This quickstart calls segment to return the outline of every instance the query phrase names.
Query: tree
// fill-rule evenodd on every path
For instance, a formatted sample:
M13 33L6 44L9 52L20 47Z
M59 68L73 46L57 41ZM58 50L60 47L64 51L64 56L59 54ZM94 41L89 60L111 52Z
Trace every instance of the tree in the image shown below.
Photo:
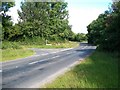
M104 14L100 14L96 20L95 20L87 26L88 30L88 34L87 35L88 39L88 43L94 44L97 45L101 43L102 36L104 36L104 32L106 28L106 24L107 14L108 16L107 10Z
M77 35L76 33L75 40L79 42L86 41L87 39L87 38L86 34L82 33L78 33Z
M107 11L103 14L99 15L99 17L91 23L89 24L87 28L88 28L88 32L87 36L88 38L88 42L92 44L98 45L100 49L108 51L118 51L119 53L120 49L120 46L119 48L120 44L120 21L119 23L120 19L120 2L114 2L111 7L109 11Z
M3 39L8 39L9 35L9 32L12 25L11 18L12 17L6 14L6 13L9 9L15 5L15 3L13 2L3 2L1 3L2 5L0 7L1 8L1 12L0 17L2 17L2 33Z
M101 43L101 48L102 46L104 50L105 49L109 51L118 51L119 53L120 49L120 46L119 48L120 44L120 1L118 2L114 2L112 5L111 9L113 10L112 13L111 12L107 19L107 28L104 35L104 40L102 45Z
M18 23L21 25L19 25L21 28L22 29L21 32L23 32L23 36L26 37L30 37L39 36L44 37L45 32L44 34L45 30L46 32L47 22L47 11L46 13L47 9L47 5L48 7L47 3L37 2L25 2L21 4L21 8L22 12L20 11L18 11L20 18L22 21Z
M71 28L69 28L68 21L68 11L66 10L67 4L68 3L62 2L23 2L21 5L21 10L23 11L18 11L21 21L20 20L19 25L21 28L22 29L21 32L23 32L23 37L30 37L39 36L43 38L49 39L55 37L53 36L58 37L59 37L63 38L65 34L63 35L62 33L67 31L70 32ZM65 38L69 39L69 35L68 37Z

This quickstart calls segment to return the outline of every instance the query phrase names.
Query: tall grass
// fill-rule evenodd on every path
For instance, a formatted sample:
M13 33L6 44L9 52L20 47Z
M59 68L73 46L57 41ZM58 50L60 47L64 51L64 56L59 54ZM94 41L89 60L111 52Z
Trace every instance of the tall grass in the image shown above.
M0 61L8 61L20 58L22 58L33 55L34 53L35 55L35 52L31 50L25 49L4 49L6 50L2 50L2 59Z
M120 59L120 58L117 57L115 53L108 53L96 51L97 52L94 52L91 56L87 58L74 68L70 71L59 77L54 81L51 83L44 86L44 87L51 88L117 88L118 86L118 59Z
M70 42L65 40L61 41L63 40L55 41L49 40L48 39L47 44L52 44L50 45L46 45L46 40L43 38L37 37L33 37L35 38L26 38L25 40L13 41L15 42L11 41L3 41L2 44L2 48L1 52L2 52L1 58L2 58L0 61L6 61L14 59L23 58L34 54L34 52L30 50L26 49L29 48L68 48L75 47L79 45L79 43L75 42Z
M13 42L7 41L3 41L2 44L2 49L21 49L22 48L18 42Z
M0 57L0 59L1 57L0 62L2 61L6 61L15 60L21 58L25 58L25 57L33 55L35 52L31 50L29 50L20 44L20 42L4 41L2 43L2 47L1 51L2 53Z
M71 48L79 46L79 43L77 42L67 42L63 43L53 43L50 45L33 45L35 44L31 45L24 45L24 47L33 48L49 48L47 49L52 48Z
M30 48L70 48L78 46L80 44L77 42L72 42L65 40L56 40L58 41L51 40L47 40L47 44L48 44L50 45L46 45L46 39L39 37L35 37L33 38L26 38L25 40L13 41L15 42L9 41L3 41L2 44L2 49L15 49Z

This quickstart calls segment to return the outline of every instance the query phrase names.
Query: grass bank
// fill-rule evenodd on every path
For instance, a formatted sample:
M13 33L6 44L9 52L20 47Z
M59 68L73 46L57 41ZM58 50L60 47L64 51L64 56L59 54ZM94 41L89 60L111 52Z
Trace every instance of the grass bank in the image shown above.
M33 55L34 54L36 53L31 50L25 49L3 49L5 50L1 50L2 54L1 56L3 57L0 57L1 58L0 61L4 61L2 62L7 61L14 60L20 58L22 58Z
M44 86L42 87L53 88L114 88L118 87L118 59L120 59L120 58L117 57L115 53L114 54L112 53L108 53L96 51L97 52L95 52L90 56L83 61L78 65L70 71L59 77L54 81L51 83Z
M79 46L79 43L77 42L72 42L68 41L70 42L58 43L53 43L46 45L23 45L24 47L29 48L49 48L47 49L52 48L73 48Z
M29 48L71 48L79 46L79 42L64 41L47 41L47 45L46 46L46 41L45 40L40 38L41 39L37 38L39 39L31 40L31 42L28 38L26 41L20 41L16 42L18 41L14 42L8 41L3 41L2 44L2 49L14 49Z
M13 60L20 58L22 58L33 55L34 53L36 53L31 50L26 49L29 48L71 48L79 46L79 43L78 42L74 42L66 41L62 42L62 41L58 43L58 42L51 41L51 43L49 40L49 45L45 45L45 40L39 39L40 38L36 39L39 41L34 40L30 41L29 38L27 42L27 40L22 42L18 41L20 42L3 41L2 44L2 50L1 48L2 55L0 55L0 61L4 61Z

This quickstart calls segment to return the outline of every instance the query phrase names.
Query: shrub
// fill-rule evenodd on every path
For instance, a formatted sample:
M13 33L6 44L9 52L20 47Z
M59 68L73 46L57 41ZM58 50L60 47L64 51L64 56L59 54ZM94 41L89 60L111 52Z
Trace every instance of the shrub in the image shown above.
M18 49L23 48L16 42L3 41L2 44L2 49Z

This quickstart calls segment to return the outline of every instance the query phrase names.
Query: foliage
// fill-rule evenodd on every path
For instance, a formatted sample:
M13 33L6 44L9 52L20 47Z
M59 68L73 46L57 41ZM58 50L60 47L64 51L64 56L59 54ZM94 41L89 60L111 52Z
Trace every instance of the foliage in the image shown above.
M1 57L2 55L2 60L0 60L1 61L5 62L4 61L16 60L14 59L24 58L35 54L35 52L31 50L25 49L4 49L6 50L2 50L2 54Z
M76 33L75 40L79 42L86 41L87 41L87 37L86 34L82 33L78 33L77 35Z
M66 10L67 4L68 3L62 2L25 2L21 4L21 7L22 11L18 11L19 13L20 18L21 20L18 25L15 25L20 27L18 31L21 31L18 33L22 32L21 33L20 35L19 33L19 37L23 37L24 39L28 37L31 38L32 36L32 38L36 36L39 36L46 39L51 39L56 41L60 39L69 39L68 33L69 35L70 33L75 34L71 31L71 27L68 24L68 11ZM15 38L14 35L13 38Z
M9 31L10 31L12 27L11 16L9 16L6 12L10 10L8 9L12 7L16 4L13 2L2 2L1 4L3 5L0 6L1 10L0 13L1 11L0 17L2 17L2 20L0 22L2 22L2 28L3 26L2 31L2 35L3 39L8 39L9 37Z
M111 7L109 11L107 11L104 13L99 15L99 17L90 24L89 24L87 28L88 28L88 35L87 33L88 41L89 43L97 45L102 49L108 51L120 51L120 46L119 48L120 44L120 21L119 23L120 19L120 2L114 2Z
M24 47L31 48L49 48L47 49L52 48L72 48L80 46L79 45L79 43L77 42L71 42L65 41L67 42L61 42L57 43L55 42L51 42L51 44L49 45L45 45L33 44L29 45L28 43L28 45L24 45Z
M9 49L7 48L12 49L21 49L22 48L19 43L15 42L11 42L5 41L3 42L2 43L2 49Z
M25 2L21 2L21 10L18 10L19 18L19 23L14 25L12 25L11 18L10 16L6 15L6 13L9 9L11 7L15 4L13 3L5 3L1 4L4 6L8 6L7 9L6 8L3 17L2 15L3 20L2 24L3 28L3 40L14 41L27 41L28 37L30 39L35 39L35 37L42 38L46 40L59 42L67 40L74 41L81 41L86 40L83 38L86 38L85 35L81 34L77 34L73 33L71 29L72 27L73 26L69 25L68 16L69 16L67 8L67 3L65 2L28 2L25 0L23 1Z

